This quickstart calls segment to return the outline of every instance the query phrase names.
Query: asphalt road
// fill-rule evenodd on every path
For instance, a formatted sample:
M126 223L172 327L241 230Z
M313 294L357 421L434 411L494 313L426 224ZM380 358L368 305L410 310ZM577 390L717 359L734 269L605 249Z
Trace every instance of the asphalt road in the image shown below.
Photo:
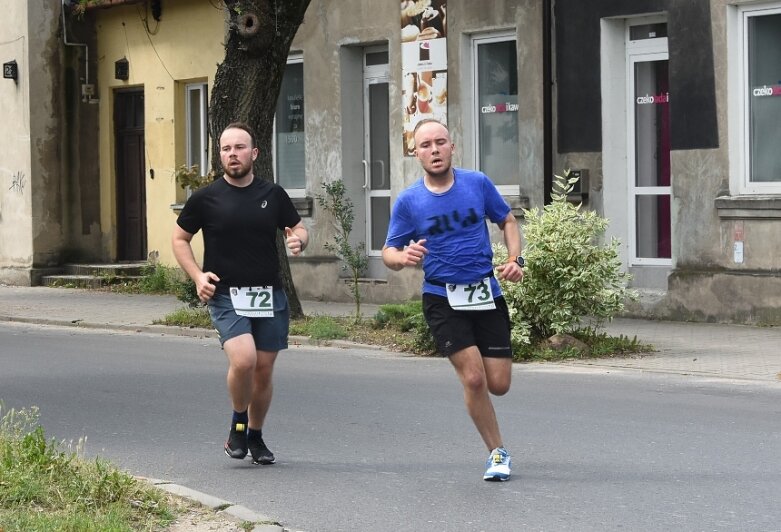
M279 520L286 527L308 531L358 531L677 530L682 531L731 530L781 531L781 392L775 386L611 370L586 370L517 365L512 392L495 401L505 441L513 456L513 479L506 483L485 483L481 478L486 452L463 407L460 386L447 360L409 357L367 349L295 347L281 354L277 365L275 397L264 434L279 463L264 468L228 458L221 452L231 413L225 385L226 363L214 340L0 323L0 397L6 408L38 406L48 436L73 442L86 435L86 454L103 456L135 474L165 479L238 503Z

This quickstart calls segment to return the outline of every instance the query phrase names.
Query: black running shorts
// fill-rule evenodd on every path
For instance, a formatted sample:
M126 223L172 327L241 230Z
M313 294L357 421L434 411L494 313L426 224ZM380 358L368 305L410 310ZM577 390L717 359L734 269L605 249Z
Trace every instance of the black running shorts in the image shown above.
M432 333L439 352L443 356L449 356L470 346L477 346L483 357L512 358L509 312L504 297L495 298L496 309L477 311L452 310L446 297L424 293L422 297L424 316Z

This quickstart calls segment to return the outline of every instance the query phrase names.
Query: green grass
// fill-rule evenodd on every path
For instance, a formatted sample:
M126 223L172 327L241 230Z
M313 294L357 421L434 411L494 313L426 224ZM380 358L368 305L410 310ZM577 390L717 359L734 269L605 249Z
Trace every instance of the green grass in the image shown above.
M209 314L206 308L200 307L195 308L181 308L167 315L162 319L153 321L152 323L173 326L211 329L213 328Z
M346 340L425 356L435 354L435 347L422 313L419 301L406 304L382 305L376 316L356 321L353 316L340 317L317 315L291 320L290 335L305 336L317 341ZM548 361L624 356L655 351L653 346L639 342L636 338L610 336L593 328L586 327L571 334L589 348L584 352L573 349L553 350L544 340L528 345L514 345L514 358L515 362ZM207 310L202 308L181 309L156 322L160 324L211 329L212 325Z
M100 459L89 461L80 456L81 441L74 451L46 438L43 428L39 425L37 408L4 411L0 403L0 528L3 532L20 531L134 531L159 530L172 522L175 516L174 509L165 494L119 470L107 462Z

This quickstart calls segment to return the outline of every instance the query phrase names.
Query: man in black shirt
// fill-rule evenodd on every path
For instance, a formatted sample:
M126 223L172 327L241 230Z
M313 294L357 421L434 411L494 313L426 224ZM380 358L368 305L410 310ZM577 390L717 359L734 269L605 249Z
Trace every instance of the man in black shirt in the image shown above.
M272 399L272 378L273 366L279 351L287 348L289 313L287 298L280 279L276 241L277 230L285 231L286 245L293 255L299 255L308 245L308 232L285 190L278 185L254 177L253 164L258 154L252 130L244 123L233 123L226 127L220 138L220 156L225 175L209 185L194 192L183 208L173 232L172 244L175 257L182 268L195 282L198 297L206 303L229 363L227 383L233 406L233 414L229 436L224 448L227 455L241 460L250 452L255 464L272 464L276 459L262 439L262 427ZM203 269L196 263L191 244L192 237L203 229L204 252Z

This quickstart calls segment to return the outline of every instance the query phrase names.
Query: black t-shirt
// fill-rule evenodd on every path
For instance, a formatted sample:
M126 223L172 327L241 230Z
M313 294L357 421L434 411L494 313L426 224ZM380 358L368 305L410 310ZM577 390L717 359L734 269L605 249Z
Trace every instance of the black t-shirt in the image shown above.
M204 236L204 251L203 270L215 273L220 279L218 289L246 286L280 286L276 239L277 231L297 225L301 219L286 191L278 185L256 178L247 187L235 187L222 178L194 192L185 205L177 220L178 225L192 235L202 229Z

